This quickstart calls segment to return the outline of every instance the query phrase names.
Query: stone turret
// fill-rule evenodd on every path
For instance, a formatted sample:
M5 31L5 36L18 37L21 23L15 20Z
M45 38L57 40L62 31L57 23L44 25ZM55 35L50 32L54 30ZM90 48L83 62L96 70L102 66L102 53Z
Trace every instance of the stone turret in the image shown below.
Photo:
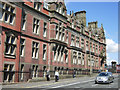
M81 24L85 25L83 26L86 27L86 11L78 11L80 12L76 12L75 15L76 18L79 22L81 27Z

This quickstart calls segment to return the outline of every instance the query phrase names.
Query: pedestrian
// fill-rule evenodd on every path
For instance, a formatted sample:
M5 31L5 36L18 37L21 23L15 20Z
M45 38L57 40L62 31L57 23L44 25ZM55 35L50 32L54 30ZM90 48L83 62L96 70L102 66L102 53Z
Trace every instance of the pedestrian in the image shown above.
M99 73L101 73L101 69L99 69Z
M75 78L75 70L73 70L73 78Z
M50 73L48 68L46 74L47 81L50 81Z
M59 78L59 73L57 69L55 72L55 82L58 82Z

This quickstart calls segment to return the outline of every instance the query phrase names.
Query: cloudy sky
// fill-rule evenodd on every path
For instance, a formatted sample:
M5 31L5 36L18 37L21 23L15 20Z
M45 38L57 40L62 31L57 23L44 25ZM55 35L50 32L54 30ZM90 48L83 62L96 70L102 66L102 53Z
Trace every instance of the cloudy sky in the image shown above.
M70 14L70 11L74 10L73 11L75 12L83 10L87 11L86 16L87 23L93 21L98 21L98 27L100 27L102 23L105 30L106 39L107 49L107 64L111 65L111 61L117 61L118 63L118 45L119 47L118 42L118 3L117 1L119 0L104 0L104 2L96 2L101 0L93 0L90 2L90 0L89 1L88 3L87 1L89 0L84 0L84 2L81 1L83 0L74 0L74 1L72 0L68 2L68 0L65 0L67 9L67 14ZM110 1L112 2L107 2Z

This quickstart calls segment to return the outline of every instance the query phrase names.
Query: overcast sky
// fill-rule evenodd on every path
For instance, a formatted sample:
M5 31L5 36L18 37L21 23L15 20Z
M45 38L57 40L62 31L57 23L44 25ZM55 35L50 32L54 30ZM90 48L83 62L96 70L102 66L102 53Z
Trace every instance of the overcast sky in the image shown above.
M98 21L98 27L100 27L102 23L105 30L106 39L107 49L107 64L111 64L111 61L117 61L118 63L118 2L117 2L118 0L84 0L86 2L82 2L83 0L69 0L69 3L68 0L66 0L67 14L68 14L73 10L75 12L83 10L87 11L86 16L87 23L93 21ZM103 2L97 2L98 1L105 1ZM112 2L107 2L110 1ZM97 1L95 2L93 1ZM87 2L88 1L90 2Z

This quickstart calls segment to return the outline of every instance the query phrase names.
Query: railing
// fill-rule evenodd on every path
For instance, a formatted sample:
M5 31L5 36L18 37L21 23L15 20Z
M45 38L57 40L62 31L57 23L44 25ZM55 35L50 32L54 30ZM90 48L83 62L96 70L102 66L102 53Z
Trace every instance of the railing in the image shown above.
M31 69L28 70L30 71L22 71L24 72L20 71L13 71L15 72L11 71L9 71L5 72L7 71L2 71L3 73L3 75L7 74L10 73L8 74L14 73L12 77L11 75L11 79L14 79L12 80L16 79L13 77L16 77L16 75L20 76L17 78L19 78L19 82L22 81L27 81L30 79L37 78L47 77L46 76L46 70L42 70L34 71ZM70 70L63 69L65 70L59 70L59 75L62 76L60 75L66 76L67 76L67 75L72 77L73 76L73 71L74 72L74 73L76 76L83 75L90 75L90 70L85 69L87 70L76 70L72 71L74 70L72 69L68 69ZM54 77L55 75L55 71L49 71L50 77ZM93 69L93 73L98 73L98 71L94 70ZM5 76L4 75L3 79L4 82L4 78ZM21 81L21 77L23 77L23 78Z

